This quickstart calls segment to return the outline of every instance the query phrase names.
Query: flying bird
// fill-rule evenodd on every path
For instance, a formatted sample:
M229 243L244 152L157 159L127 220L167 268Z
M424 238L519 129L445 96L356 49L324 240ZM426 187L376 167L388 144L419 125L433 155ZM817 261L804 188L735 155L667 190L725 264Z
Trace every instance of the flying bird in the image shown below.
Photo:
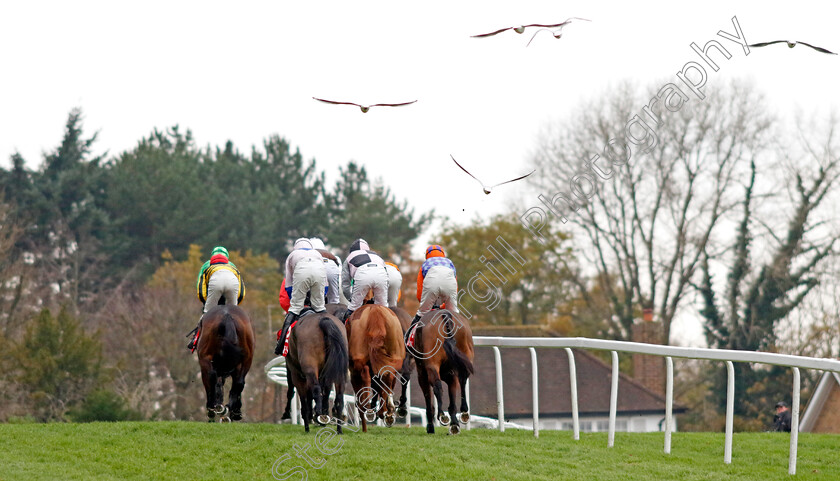
M548 31L552 33L552 35L555 39L559 39L562 37L563 25L557 31L553 32L548 28L542 28L536 31L529 41L526 47L529 46L536 36L536 35L542 31ZM580 19L578 20L591 21L584 19ZM571 21L566 22L571 24Z
M589 20L577 17L570 17L563 22L558 24L534 24L524 25L516 27L508 27L492 32L478 35L474 35L470 37L477 38L482 38L492 36L511 29L517 33L522 34L527 27L532 27L555 28L562 27L570 23L572 19L582 20L587 21L591 21Z
M508 183L520 180L533 174L535 170L525 175L503 182L494 185L489 187L485 186L486 185L470 173L454 159L454 156L450 155L450 156L457 166L471 177L480 183L485 194L490 194L492 189L498 186Z
M799 41L777 40L778 41L762 42L763 43L750 44L749 47L762 47L773 44L780 43L786 43L789 48L792 48L799 44L805 45L813 49L823 53L836 55L838 54L823 48L811 45L807 43Z
M313 97L313 99L323 102L331 104L348 105L353 105L359 107L363 113L367 113L370 108L377 106L384 106L395 107L407 105L415 103L417 100L409 102L390 104L385 103L368 105L368 106L358 104L350 102L344 102L334 101Z

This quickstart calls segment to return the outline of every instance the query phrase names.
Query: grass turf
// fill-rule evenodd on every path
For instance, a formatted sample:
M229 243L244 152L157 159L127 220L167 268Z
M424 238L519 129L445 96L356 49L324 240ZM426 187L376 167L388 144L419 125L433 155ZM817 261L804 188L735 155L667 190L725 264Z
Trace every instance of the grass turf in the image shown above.
M536 440L531 432L512 430L502 433L490 430L463 431L459 436L446 436L441 428L433 437L420 428L372 428L368 434L346 431L343 436L329 439L333 427L316 427L307 436L301 426L258 424L217 424L190 422L128 422L120 423L62 424L0 424L0 480L268 480L275 479L454 480L673 480L787 480L789 435L778 433L735 433L732 465L723 464L724 436L719 433L674 433L671 455L664 454L662 433L616 433L615 447L608 449L606 433L582 433L580 441L574 441L570 432L542 431ZM840 437L833 435L801 434L796 479L840 480L840 458L836 455Z

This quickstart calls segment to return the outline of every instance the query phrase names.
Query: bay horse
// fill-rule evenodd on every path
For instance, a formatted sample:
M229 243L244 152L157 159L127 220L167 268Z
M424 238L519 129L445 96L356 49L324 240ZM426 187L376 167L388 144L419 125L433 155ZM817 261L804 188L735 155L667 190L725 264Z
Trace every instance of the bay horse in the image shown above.
M341 322L334 316L327 313L317 313L311 312L298 319L289 337L289 351L286 357L287 372L294 386L301 395L302 414L305 431L309 432L310 421L314 419L318 424L325 425L331 421L328 411L329 393L335 387L335 398L332 412L337 424L337 433L342 433L341 423L343 414L344 390L349 359L347 338Z
M290 371L287 368L287 399L286 406L280 420L291 419L291 407L295 392L295 388L293 380L292 380ZM336 304L326 304L325 307L327 313L339 319L343 318L347 308L345 304L338 303ZM308 294L305 303L308 307ZM278 331L278 336L280 335L280 331Z
M414 346L407 349L416 362L419 383L422 389L426 403L427 433L434 434L435 407L430 396L434 395L441 410L437 419L443 425L449 425L449 434L456 434L460 432L459 421L466 424L469 420L469 414L464 387L470 375L474 373L473 359L474 349L471 328L463 316L445 309L435 309L424 315L418 322L414 337ZM442 381L447 383L449 392L449 414L443 411L442 392ZM456 418L456 400L460 397L460 413Z
M397 412L398 416L403 417L408 416L407 393L408 385L410 381L411 373L415 366L414 360L413 356L406 355L403 365L400 371L401 392ZM390 309L397 315L404 334L409 328L411 323L412 317L407 311L399 307L394 307Z
M242 407L241 396L245 383L246 376L250 369L254 352L254 333L250 318L244 310L235 305L221 305L213 308L203 315L201 335L197 345L198 358L207 398L207 411L208 421L212 422L217 414L221 416L220 421L242 420ZM225 406L223 387L227 377L232 377L232 383L229 393L229 402Z
M367 422L373 422L378 417L384 420L388 427L392 426L396 419L395 406L393 400L393 389L405 358L405 347L402 335L402 328L396 314L383 305L364 305L354 312L346 322L349 344L351 382L356 394L356 403L360 414L363 432L367 432ZM378 398L383 401L378 410L371 406L371 401Z

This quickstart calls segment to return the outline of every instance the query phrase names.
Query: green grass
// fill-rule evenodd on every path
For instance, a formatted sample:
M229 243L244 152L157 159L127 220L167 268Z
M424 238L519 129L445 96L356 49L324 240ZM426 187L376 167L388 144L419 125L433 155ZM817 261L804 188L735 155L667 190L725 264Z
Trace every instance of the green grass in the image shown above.
M277 477L295 466L303 466L311 480L510 480L649 480L787 480L789 435L777 433L735 433L732 465L723 464L723 433L674 433L671 455L664 454L662 433L636 434L616 433L615 448L607 448L606 433L582 434L580 441L574 441L570 432L542 431L538 440L530 432L510 430L504 433L488 430L465 431L458 436L428 435L420 428L372 428L368 434L347 432L340 438L320 438L326 450L335 449L335 455L322 455L315 446L317 432L334 428L316 428L307 436L301 426L258 424L215 424L192 422L127 422L79 424L0 424L0 480L272 480L272 465L285 454L291 457L276 467ZM801 434L799 440L798 479L840 480L840 458L837 454L840 436ZM295 455L294 443L300 447L310 444L309 453L322 466L317 470ZM301 475L290 475L288 479L306 479Z

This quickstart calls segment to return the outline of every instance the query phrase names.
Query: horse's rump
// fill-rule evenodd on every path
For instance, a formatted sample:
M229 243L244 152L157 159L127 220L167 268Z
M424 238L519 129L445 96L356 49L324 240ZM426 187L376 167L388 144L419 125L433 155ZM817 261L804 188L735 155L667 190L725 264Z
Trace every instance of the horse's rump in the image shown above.
M368 343L371 365L376 369L382 366L389 365L399 369L402 365L405 355L405 349L402 336L402 329L395 314L385 307L379 306L373 306L367 309L367 323L366 336Z
M344 334L340 328L336 325L337 319L327 316L321 316L319 320L319 327L323 333L324 339L325 357L323 369L319 372L319 381L324 384L344 379L349 361L348 349Z
M460 372L465 373L474 374L474 366L470 357L458 347L456 339L460 332L463 339L465 333L461 333L461 329L458 329L454 336L444 338L443 347L448 359ZM455 328L451 314L444 319L446 332L452 332ZM470 355L473 353L470 350Z

